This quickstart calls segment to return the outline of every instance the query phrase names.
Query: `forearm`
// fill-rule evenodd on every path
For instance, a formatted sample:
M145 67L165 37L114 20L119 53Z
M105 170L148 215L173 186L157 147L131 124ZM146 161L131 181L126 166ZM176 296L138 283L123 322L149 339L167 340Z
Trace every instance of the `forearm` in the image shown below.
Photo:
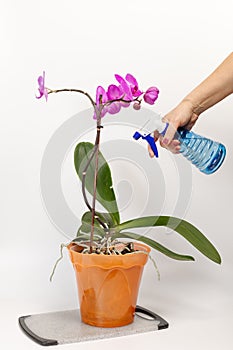
M217 103L232 93L233 93L233 51L217 68L213 73L209 75L206 79L184 98L184 101L188 101L192 103L193 107L193 112L198 115L209 108Z

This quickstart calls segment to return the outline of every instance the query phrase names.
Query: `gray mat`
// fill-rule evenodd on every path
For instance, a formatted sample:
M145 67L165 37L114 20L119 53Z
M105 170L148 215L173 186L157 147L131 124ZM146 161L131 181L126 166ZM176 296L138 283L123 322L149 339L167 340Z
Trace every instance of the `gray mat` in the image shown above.
M23 331L33 340L41 345L47 346L52 345L81 342L107 338L123 336L133 334L153 331L168 328L168 323L158 315L144 308L137 306L134 321L132 324L126 326L113 328L103 328L90 326L81 322L80 317L79 310L71 310L33 315L19 317L19 324Z

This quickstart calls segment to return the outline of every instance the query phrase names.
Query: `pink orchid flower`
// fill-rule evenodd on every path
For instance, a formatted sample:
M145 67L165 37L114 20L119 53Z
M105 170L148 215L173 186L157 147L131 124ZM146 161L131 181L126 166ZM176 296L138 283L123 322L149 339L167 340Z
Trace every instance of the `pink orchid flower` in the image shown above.
M101 103L102 105L108 101L108 97L106 92L104 88L102 86L98 86L96 90L96 105L98 109ZM101 111L101 117L103 117L108 111L108 107L106 106L105 105ZM95 112L93 118L96 119L97 119L96 113ZM100 100L101 98L101 102Z
M45 73L43 70L43 76L39 76L38 80L39 88L38 88L40 95L35 97L38 99L42 98L44 96L47 102L48 96L48 91L46 87L45 86Z
M120 99L123 96L121 91L120 88L113 84L109 85L107 93L108 99L108 101ZM121 108L121 103L117 101L109 104L107 108L108 108L108 112L111 114L115 114L119 112Z
M141 96L143 92L139 90L138 84L136 78L132 75L128 73L125 78L126 80L129 84L131 91L133 97L137 97Z
M112 100L119 99L122 97L122 93L120 88L113 84L109 85L107 92L108 100Z
M133 97L130 87L124 78L117 74L115 74L115 77L117 81L118 81L120 85L119 88L123 96L124 100L127 100L132 101L133 99Z
M151 87L147 89L143 97L146 103L151 104L149 105L153 105L157 99L158 97L159 92L158 88L154 87Z

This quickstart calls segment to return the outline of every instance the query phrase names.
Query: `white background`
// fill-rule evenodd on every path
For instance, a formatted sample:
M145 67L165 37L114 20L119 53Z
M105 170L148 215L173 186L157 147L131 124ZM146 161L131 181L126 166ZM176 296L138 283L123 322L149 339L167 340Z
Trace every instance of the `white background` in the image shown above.
M47 85L53 87L80 87L94 94L96 85L112 83L113 73L125 74L129 72L135 75L145 88L155 84L162 90L156 107L160 113L165 114L216 67L232 50L233 26L231 0L216 1L212 0L188 2L183 0L108 1L104 0L95 1L53 0L49 1L9 0L0 4L1 70L1 125L0 129L1 175L1 231L0 254L1 290L0 343L2 348L32 349L40 348L21 333L17 324L17 318L22 315L77 308L76 288L72 269L66 255L58 269L52 284L47 280L64 238L51 223L44 210L41 199L39 178L41 161L46 145L54 132L66 119L89 106L87 101L74 95L52 96L47 103L35 99L37 77L45 69L47 76ZM214 175L206 176L193 169L192 196L185 218L200 228L217 247L224 261L220 267L210 262L176 235L157 235L158 240L176 251L192 254L197 258L195 263L176 262L157 254L153 254L159 266L162 277L158 283L152 265L148 265L143 278L139 299L140 304L152 309L170 322L170 328L164 331L77 345L65 345L61 349L91 349L112 349L143 346L165 349L232 349L232 329L233 293L232 274L232 204L233 146L232 97L229 97L202 115L194 130L221 142L227 146L227 157L221 169ZM169 177L172 183L174 175L171 171Z

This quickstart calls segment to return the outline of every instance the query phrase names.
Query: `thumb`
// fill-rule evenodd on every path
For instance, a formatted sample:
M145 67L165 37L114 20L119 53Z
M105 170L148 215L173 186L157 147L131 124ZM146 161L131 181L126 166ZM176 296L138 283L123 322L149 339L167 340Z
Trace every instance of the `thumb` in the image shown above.
M166 146L170 144L174 137L178 127L178 125L172 124L170 123L168 126L168 127L164 136L161 141L163 145L164 144Z

